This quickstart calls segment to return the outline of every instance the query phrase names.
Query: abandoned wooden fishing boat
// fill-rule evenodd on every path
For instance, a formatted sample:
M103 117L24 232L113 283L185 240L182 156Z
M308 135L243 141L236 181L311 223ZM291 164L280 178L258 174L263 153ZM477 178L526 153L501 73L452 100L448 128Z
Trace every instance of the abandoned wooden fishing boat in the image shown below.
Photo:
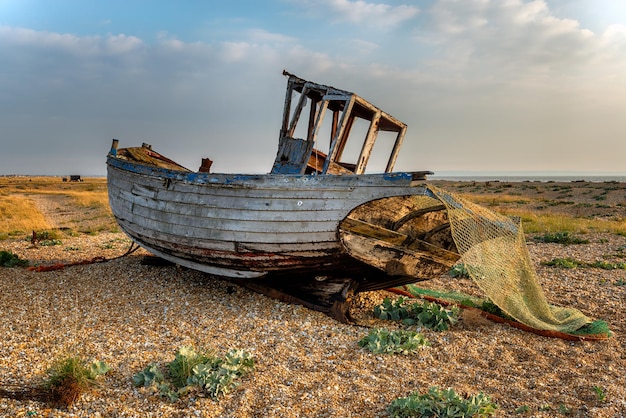
M252 289L289 302L295 302L325 312L341 321L347 321L350 299L357 292L382 289L432 278L445 273L459 258L450 230L445 208L425 184L427 171L397 172L393 170L406 130L405 124L353 93L304 80L284 71L288 81L277 154L270 174L219 174L210 172L211 160L203 159L199 171L192 171L154 151L150 145L118 149L118 140L114 140L107 159L109 201L114 215L122 230L138 244L157 256L182 266L229 278ZM384 168L379 173L369 172L368 162L381 131L388 142ZM361 124L362 133L357 147L353 147L355 127ZM320 139L328 133L328 141Z

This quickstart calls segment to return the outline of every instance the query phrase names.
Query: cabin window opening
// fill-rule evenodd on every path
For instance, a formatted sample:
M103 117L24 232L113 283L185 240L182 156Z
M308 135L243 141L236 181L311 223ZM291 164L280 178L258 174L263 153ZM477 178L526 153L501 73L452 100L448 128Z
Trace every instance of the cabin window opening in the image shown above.
M290 112L289 121L290 125L297 116L297 122L294 130L291 136L293 138L298 138L307 139L308 137L307 127L309 122L308 120L309 110L313 102L309 99L305 98L304 106L301 111L299 115L296 114L297 110L297 105L301 95L294 92L292 95L292 107Z
M377 140L374 144L368 164L364 173L384 173L393 150L398 133L389 131L379 131Z
M316 140L314 145L314 149L320 151L326 155L328 154L332 137L332 118L333 112L328 110L327 110L321 125L318 130Z
M367 134L370 123L370 121L360 118L356 118L355 117L349 132L347 132L347 138L343 150L340 150L341 154L337 161L339 164L353 171L359 159L364 140Z

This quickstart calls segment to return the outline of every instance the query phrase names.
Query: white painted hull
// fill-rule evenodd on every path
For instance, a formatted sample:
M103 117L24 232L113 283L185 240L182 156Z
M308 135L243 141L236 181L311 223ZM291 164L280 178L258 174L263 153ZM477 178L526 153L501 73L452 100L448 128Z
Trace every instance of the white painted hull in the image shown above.
M338 225L353 209L369 201L392 196L430 195L423 182L414 181L412 173L367 174L363 175L299 175L283 174L247 175L196 173L166 169L124 160L110 154L107 159L109 200L113 213L122 229L138 244L154 254L172 262L195 269L227 277L248 278L260 277L272 271L325 271L344 268L352 259L344 249L338 236Z

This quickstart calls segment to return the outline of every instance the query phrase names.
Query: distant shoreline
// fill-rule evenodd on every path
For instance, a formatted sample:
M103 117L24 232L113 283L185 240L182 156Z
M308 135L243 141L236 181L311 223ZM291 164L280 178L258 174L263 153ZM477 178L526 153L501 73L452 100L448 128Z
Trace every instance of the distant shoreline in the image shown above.
M587 175L559 176L500 176L496 175L492 176L484 175L486 176L442 176L432 175L427 178L433 181L437 181L484 182L534 182L549 183L547 182L564 183L589 182L594 183L626 183L626 175L622 176L613 176L609 175L605 176Z
M555 183L582 183L586 182L595 183L626 183L626 175L587 175L583 174L577 175L473 175L469 174L465 175L435 175L426 176L429 181L477 182L481 183L488 182L501 182L505 183L509 182L516 183L526 182ZM0 174L0 178L12 178L37 177L60 178L69 177L69 175L25 174ZM95 178L99 179L106 178L106 175L81 175L82 178Z

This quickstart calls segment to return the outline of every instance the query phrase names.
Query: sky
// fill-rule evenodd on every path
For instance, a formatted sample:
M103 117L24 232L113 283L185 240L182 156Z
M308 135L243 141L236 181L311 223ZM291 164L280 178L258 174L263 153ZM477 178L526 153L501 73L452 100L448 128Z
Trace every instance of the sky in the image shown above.
M409 125L396 169L439 173L578 173L626 175L626 2L615 0L258 0L200 1L118 0L0 0L0 174L106 175L106 155L115 137L123 148L150 142L155 150L195 171L203 157L213 159L212 172L268 173L275 159L286 85L283 69L309 80L355 92Z

